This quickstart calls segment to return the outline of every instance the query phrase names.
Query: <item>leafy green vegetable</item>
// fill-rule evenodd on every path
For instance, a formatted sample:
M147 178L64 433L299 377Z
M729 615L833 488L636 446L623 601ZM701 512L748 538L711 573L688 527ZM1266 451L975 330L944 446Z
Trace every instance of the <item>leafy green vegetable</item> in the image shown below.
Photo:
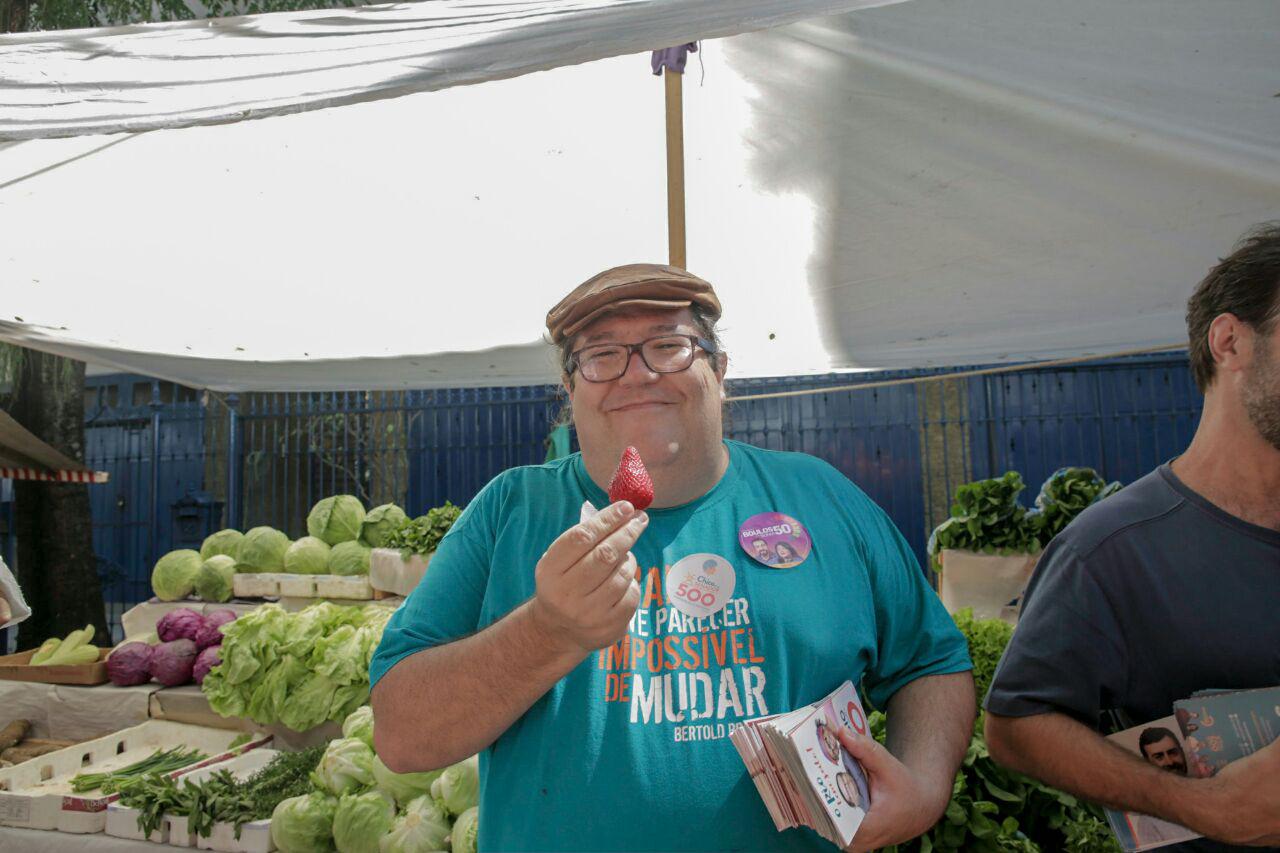
M196 750L178 746L165 750L156 750L151 756L122 768L110 771L91 773L81 773L71 779L71 788L76 793L82 793L94 790L100 790L105 794L115 793L122 783L132 779L149 775L170 773L205 759L206 755Z
M175 601L183 599L190 595L194 589L194 582L203 562L198 552L190 549L178 549L167 553L158 560L153 569L151 581L153 590L158 598L163 601Z
M194 590L197 596L204 601L225 602L231 600L233 593L232 587L236 563L234 558L226 555L216 555L204 560L195 577Z
M393 503L389 503L374 508L368 512L362 524L360 538L372 548L383 547L389 536L403 524L407 521L407 516L401 508Z
M380 758L375 755L372 767L372 773L376 787L391 794L402 808L410 801L430 792L432 784L444 771L440 770L412 773L395 773L386 767Z
M372 707L365 705L352 712L344 721L342 727L343 738L357 738L373 748L373 741L374 721Z
M1029 514L1029 520L1033 523L1041 545L1045 546L1088 506L1119 491L1121 487L1119 482L1106 483L1093 468L1074 467L1059 469L1044 483L1036 501L1036 510Z
M239 544L243 538L243 534L239 531L232 529L224 529L211 534L204 539L199 552L202 560L207 560L214 556L223 555L235 558Z
M990 554L1011 555L1021 553L1034 553L1041 548L1035 532L1026 522L1027 510L1017 503L1018 495L1026 488L1019 473L1011 471L999 478L979 481L959 486L951 510L952 516L934 530L929 540L927 549L936 569L938 554L947 549L975 551Z
M369 571L371 548L362 542L358 541L349 541L340 543L332 548L328 557L326 570L329 574L346 576L367 575Z
M297 540L290 545L284 556L284 570L289 573L300 574L324 574L327 569L327 564L331 549L329 545L322 540L312 536L306 536Z
M472 807L457 817L451 832L451 853L477 853L478 808Z
M321 602L296 613L287 613L276 604L266 604L224 626L221 653L222 662L208 673L201 685L213 709L222 716L247 716L264 726L279 722L297 731L305 731L328 720L341 721L366 702L369 694L368 665L392 611L382 606L348 607Z
M339 853L379 853L381 839L391 831L396 815L396 806L391 796L381 791L373 790L358 794L351 794L341 797L334 818L333 831L335 843Z
M272 813L270 829L271 839L283 853L328 853L332 848L332 832L334 816L338 800L318 791L307 795L290 798L279 803Z
M316 787L334 795L339 796L360 791L373 785L372 766L374 754L370 746L357 738L344 738L330 742L312 776L312 780Z
M425 556L433 552L441 540L461 514L461 509L447 501L443 506L430 509L427 514L405 522L390 534L384 543L383 547L400 550L404 560L414 555Z
M451 830L447 811L427 794L411 800L405 807L404 814L396 820L391 831L381 842L381 853L432 853L446 849Z
M288 537L282 532L268 526L261 526L249 530L244 536L237 549L237 571L244 573L269 572L282 572L284 568L284 556L290 544Z
M335 495L323 499L315 504L307 518L307 528L309 535L320 539L332 546L359 538L365 517L365 510L359 499L351 495Z
M441 802L452 815L459 815L468 809L478 805L479 788L478 765L478 756L473 756L447 768L432 784L431 791L433 797Z

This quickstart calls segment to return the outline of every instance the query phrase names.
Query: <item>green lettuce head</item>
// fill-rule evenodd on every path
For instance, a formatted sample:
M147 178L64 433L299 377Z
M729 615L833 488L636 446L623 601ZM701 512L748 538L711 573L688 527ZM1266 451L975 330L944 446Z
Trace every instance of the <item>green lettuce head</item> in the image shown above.
M373 743L374 720L371 706L366 705L359 708L348 716L344 721L342 727L342 735L347 738L357 738L372 747Z
M317 787L338 797L370 787L373 783L372 766L374 754L369 745L356 738L343 738L330 743L312 775L312 781Z
M330 552L327 564L327 574L348 576L357 575L367 575L369 571L371 552L371 548L360 541L347 541L334 546Z
M259 572L284 572L284 556L291 542L284 533L268 526L259 526L248 531L238 547L236 556L238 572L254 573Z
M361 794L352 794L341 797L336 810L333 825L333 834L337 849L342 853L379 853L381 839L390 832L396 817L396 806L391 796L375 789Z
M186 598L193 592L196 576L199 572L203 563L198 552L190 549L180 549L169 552L160 558L155 565L152 575L152 587L158 598L163 601L176 601Z
M365 543L374 548L383 547L392 533L407 521L407 515L401 508L391 502L377 507L369 511L363 522L360 537Z
M468 809L478 805L479 782L478 769L478 756L473 756L444 770L438 779L432 783L431 792L433 797L441 802L451 815L460 815Z
M329 853L333 848L333 824L338 801L322 793L314 792L307 795L295 797L281 801L273 811L270 824L270 836L275 845L284 853Z
M208 560L211 556L224 555L235 558L239 544L243 537L242 532L232 529L223 529L206 537L200 548L200 555L203 560Z
M396 820L390 833L381 840L381 853L433 853L445 850L450 832L449 818L442 806L426 794L414 799L407 804L403 815Z
M322 574L326 572L328 558L331 550L330 546L321 539L311 536L305 536L292 543L286 551L284 557L284 570L289 573L302 574Z
M478 817L478 807L472 807L459 815L453 826L451 834L451 847L452 853L476 853L477 849Z
M430 793L431 785L442 774L443 770L411 773L396 773L387 768L380 758L375 756L372 767L372 773L376 787L392 795L399 806L404 807L412 800Z
M204 601L217 602L225 602L231 600L233 593L232 587L236 563L233 557L221 554L205 559L195 577L194 588L196 595Z
M337 495L322 499L312 509L307 518L307 530L310 535L320 539L332 546L359 538L365 517L365 510L359 499L351 495Z

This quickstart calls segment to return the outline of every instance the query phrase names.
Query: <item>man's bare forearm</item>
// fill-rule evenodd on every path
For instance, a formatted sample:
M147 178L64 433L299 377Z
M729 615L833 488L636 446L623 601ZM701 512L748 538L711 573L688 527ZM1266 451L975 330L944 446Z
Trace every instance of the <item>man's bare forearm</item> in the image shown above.
M1047 713L1024 717L1004 717L988 712L985 727L990 755L1000 764L1033 777L1069 793L1111 808L1150 815L1195 828L1202 818L1203 802L1194 792L1198 781L1149 765L1137 756L1108 741L1092 729L1063 714Z
M955 773L964 757L971 738L976 711L976 700L973 679L969 672L921 677L899 689L888 702L886 748L932 791L930 806L941 813L951 796Z
M372 693L377 754L394 773L439 769L470 756L489 746L540 698L585 658L585 653L556 640L540 626L531 600L477 634L414 654L402 660L383 676Z

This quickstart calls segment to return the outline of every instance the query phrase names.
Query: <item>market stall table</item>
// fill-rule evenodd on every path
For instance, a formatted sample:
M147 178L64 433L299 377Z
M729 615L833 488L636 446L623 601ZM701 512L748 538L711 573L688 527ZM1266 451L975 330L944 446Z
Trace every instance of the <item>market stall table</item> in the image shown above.
M162 845L143 840L130 840L113 837L100 833L78 834L0 826L0 851L21 851L25 853L77 853L84 850L93 853L151 853L163 849L181 849L168 844Z
M150 696L162 687L154 683L128 687L118 687L113 685L83 686L58 685L18 681L0 681L0 726L14 719L26 719L32 723L31 736L79 741L95 738L146 721L149 717Z

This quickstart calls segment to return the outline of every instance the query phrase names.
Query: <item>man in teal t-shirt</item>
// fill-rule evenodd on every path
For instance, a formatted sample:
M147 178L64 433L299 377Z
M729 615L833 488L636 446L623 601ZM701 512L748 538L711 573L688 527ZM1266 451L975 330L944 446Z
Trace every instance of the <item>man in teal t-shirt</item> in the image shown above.
M910 550L885 514L835 469L811 456L763 450L722 438L723 359L714 336L720 305L707 282L670 267L634 265L605 272L576 289L547 316L553 342L558 343L582 452L548 464L508 470L483 488L441 543L422 582L390 622L370 668L378 753L394 771L425 770L481 752L480 848L487 851L831 849L809 829L778 833L727 734L746 719L800 708L851 680L889 714L889 750L846 730L841 738L868 770L871 808L850 850L869 850L914 837L934 823L949 800L954 773L969 739L975 706L965 642L926 583ZM637 447L654 481L654 504L644 513L625 500L611 504L605 490L624 447Z

